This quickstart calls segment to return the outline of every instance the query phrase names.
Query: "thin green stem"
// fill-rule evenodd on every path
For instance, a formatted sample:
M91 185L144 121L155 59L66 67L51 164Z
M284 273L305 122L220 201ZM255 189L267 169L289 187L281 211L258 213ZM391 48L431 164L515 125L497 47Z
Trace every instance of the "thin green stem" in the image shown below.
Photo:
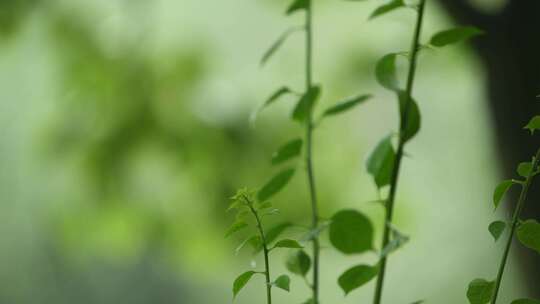
M257 212L253 207L252 202L245 196L242 197L246 200L248 206L256 221L257 227L260 235L263 248L263 252L265 265L265 273L264 271L266 283L267 299L267 304L272 304L272 297L271 290L272 286L270 276L269 252L268 245L266 240L266 236L262 224L262 222Z
M411 55L406 88L406 99L400 121L400 132L394 167L392 173L389 195L386 204L386 210L383 237L381 250L387 246L390 240L390 227L389 223L392 223L395 200L398 184L399 174L404 151L404 147L406 143L406 135L405 133L408 122L408 115L410 108L414 81L416 73L417 61L418 53L420 49L419 45L424 15L426 0L420 0L418 8L418 12L414 35L410 52ZM373 304L381 304L386 267L388 256L386 256L381 259L379 266L379 273L376 285Z
M312 158L313 134L314 125L313 120L313 108L309 111L306 123L306 132L305 136L306 140L306 148L305 159L310 197L311 201L312 217L312 228L317 229L319 220L314 171ZM312 2L313 1L309 0L306 12L306 22L305 26L306 32L305 38L306 50L305 74L306 84L306 93L313 87L312 78L313 37L312 18L313 13ZM312 241L313 245L313 281L312 285L313 297L314 304L319 304L319 266L320 246L318 236L315 236Z
M497 278L495 284L495 289L491 304L496 304L497 299L501 283L505 268L516 229L518 225L520 216L526 200L528 191L532 182L534 176L535 170L534 168L537 168L540 162L540 148L536 154L534 159L532 168L533 168L522 185L522 189L519 197L517 205L514 211L511 229L510 234L508 238L503 256L500 263Z

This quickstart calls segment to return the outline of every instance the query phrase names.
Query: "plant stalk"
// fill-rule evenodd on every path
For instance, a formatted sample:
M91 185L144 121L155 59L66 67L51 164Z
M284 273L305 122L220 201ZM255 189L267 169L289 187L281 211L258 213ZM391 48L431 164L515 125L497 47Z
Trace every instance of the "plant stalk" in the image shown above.
M269 252L268 245L266 240L266 236L263 228L262 223L258 214L247 197L243 197L248 203L248 205L256 221L258 230L260 235L263 248L263 252L265 265L265 273L264 271L266 283L267 299L267 304L272 304L272 297L271 290L272 286L270 276Z
M312 229L317 229L319 220L317 199L313 163L312 159L313 133L314 126L313 117L313 108L311 108L308 114L306 125L306 147L305 160L307 171L307 176L311 203L312 215ZM309 0L306 12L305 28L306 32L305 38L306 58L305 66L306 92L309 92L313 85L312 78L313 36L312 17L313 15L312 0ZM315 304L319 304L319 266L320 246L318 236L314 236L312 240L313 246L313 281L312 286L313 296L312 298Z
M389 195L386 204L386 211L383 236L381 251L387 246L390 240L390 223L392 223L395 200L398 184L399 175L404 149L406 142L405 133L408 122L408 115L410 107L417 64L417 59L420 48L419 46L426 2L428 0L420 0L418 7L417 18L412 45L410 51L411 55L406 88L406 99L403 111L400 121L400 132L395 162L392 173ZM388 257L386 256L381 259L379 267L379 273L376 285L373 304L381 304L383 289L387 261Z
M522 187L516 208L515 208L513 216L511 229L510 234L508 238L503 256L500 263L497 278L495 284L495 289L491 304L496 304L497 299L499 292L500 287L506 264L509 254L511 246L513 241L514 235L518 225L520 216L526 200L527 194L533 179L534 175L534 168L537 168L540 162L540 150L539 148L533 161L533 168L527 177Z

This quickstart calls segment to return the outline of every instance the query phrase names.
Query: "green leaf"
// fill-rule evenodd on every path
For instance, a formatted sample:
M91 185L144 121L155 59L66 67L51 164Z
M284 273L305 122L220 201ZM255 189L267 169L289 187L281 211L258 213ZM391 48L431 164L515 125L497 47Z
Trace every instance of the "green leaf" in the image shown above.
M266 239L268 243L271 243L272 242L288 228L292 226L292 224L288 222L286 222L277 225L270 229L266 232Z
M252 236L243 241L235 250L235 254L237 254L244 248L246 244L250 244L257 252L258 248L262 247L262 241L260 237L261 236L255 235L253 236Z
M272 247L275 248L286 248L299 249L303 248L296 240L288 239L284 239L279 241Z
M535 220L527 220L519 225L517 232L517 236L521 243L525 246L536 251L536 252L540 254L540 224Z
M373 19L380 16L393 11L399 8L406 7L406 5L405 1L401 0L393 0L388 3L380 6L370 15L369 19Z
M506 223L502 221L495 221L490 224L488 228L489 231L493 237L495 241L496 242L500 237L504 231L506 227Z
M527 178L531 173L532 169L532 162L523 162L518 165L517 172L520 176Z
M407 118L407 125L404 132L405 142L410 140L417 134L421 127L421 117L419 108L417 103L414 99L410 98L409 102L409 106ZM402 113L402 117L404 116L405 108L407 101L407 93L404 91L399 91L398 95L400 106L400 113Z
M295 120L303 123L311 112L313 107L320 95L321 91L320 86L313 86L301 97L296 106L291 117Z
M233 298L237 298L236 297L239 292L249 281L256 272L252 271L247 271L237 277L233 284Z
M284 188L288 183L295 173L295 169L291 168L283 171L274 176L271 180L267 182L257 194L257 198L259 202L263 202L276 194Z
M399 82L397 75L396 66L396 62L398 54L397 53L393 53L385 56L380 59L376 65L376 78L379 84L385 88L392 91L398 92L400 91Z
M249 226L248 225L248 224L244 221L240 219L240 220L235 221L227 230L225 234L225 236L226 238L239 231Z
M368 265L359 265L349 269L342 274L338 279L338 283L346 295L352 291L364 285L377 276L379 270L377 266L373 267Z
M303 304L318 304L311 298L302 303Z
M283 86L276 90L265 102L262 107L263 108L264 108L270 105L276 101L281 97L284 95L292 93L292 90L289 88L285 86Z
M381 258L383 258L394 252L400 248L409 241L409 237L401 233L395 228L391 226L390 227L392 233L392 237L389 243L385 246L381 252L380 257ZM391 224L386 224L389 225Z
M501 182L495 189L493 196L493 202L496 210L498 207L502 199L507 192L514 183L512 180L506 180L502 182Z
M308 254L303 250L299 250L294 252L289 255L286 261L286 268L292 273L299 275L304 276L308 273L311 266L311 260Z
M530 121L524 128L530 130L531 134L534 134L535 131L540 129L540 116L534 116Z
M540 300L528 299L519 299L511 302L511 304L540 304Z
M289 276L285 275L282 275L278 277L273 283L275 286L288 292L290 291L290 280Z
M484 32L477 28L469 26L464 27L460 27L439 32L432 37L430 44L436 47L443 47L452 44L458 43L479 35L484 34Z
M283 44L290 35L304 28L302 27L294 27L288 29L279 36L278 38L269 48L264 54L260 63L262 67L276 52Z
M390 184L390 182L395 160L395 152L391 142L392 136L390 135L381 140L380 142L376 147L367 160L367 171L373 176L376 186L380 188Z
M373 249L373 227L370 221L366 216L355 210L345 210L337 212L332 218L332 221L329 229L330 241L334 247L343 253L350 254L362 253Z
M338 102L337 104L327 109L323 114L324 117L339 114L351 109L356 106L366 101L371 98L372 98L372 95L367 94L365 95L354 96Z
M292 158L299 156L301 152L303 143L302 139L295 139L288 142L278 149L272 156L271 163L274 165L282 163Z
M491 301L494 293L495 287L495 281L487 281L483 279L474 279L469 285L467 293L467 297L470 303L471 304L485 304Z
M288 8L286 12L287 15L290 15L298 11L303 10L307 10L308 7L310 3L310 0L294 0L294 1Z
M410 304L421 304L425 302L425 300L419 300L417 301L416 301Z

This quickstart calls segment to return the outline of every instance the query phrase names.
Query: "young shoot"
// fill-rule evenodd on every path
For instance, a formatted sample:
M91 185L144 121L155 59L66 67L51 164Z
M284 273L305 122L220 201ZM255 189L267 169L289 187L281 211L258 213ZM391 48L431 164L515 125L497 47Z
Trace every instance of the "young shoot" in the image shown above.
M485 304L487 303L496 304L510 251L515 236L526 247L540 254L540 223L533 219L521 220L521 214L527 199L527 195L530 188L536 175L540 174L540 147L530 161L521 163L517 167L517 178L501 182L495 189L493 196L493 202L495 210L499 207L505 195L510 188L516 186L521 188L519 197L514 209L512 217L510 221L494 221L488 226L488 230L496 242L500 239L506 229L510 228L499 267L495 280L475 279L468 285L467 298L471 304ZM525 126L533 135L535 131L540 130L540 116L536 116ZM540 303L540 300L524 299L513 300L512 304L531 304Z

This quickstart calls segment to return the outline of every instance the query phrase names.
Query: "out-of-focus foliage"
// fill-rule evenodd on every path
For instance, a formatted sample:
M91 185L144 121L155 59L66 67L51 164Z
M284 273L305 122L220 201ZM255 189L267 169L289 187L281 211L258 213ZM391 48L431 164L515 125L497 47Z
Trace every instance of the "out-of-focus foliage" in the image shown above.
M280 143L293 139L299 128L280 113L293 110L291 96L281 96L279 104L260 115L254 127L248 123L249 114L279 86L290 83L293 91L302 83L292 70L300 70L298 37L292 35L263 73L258 72L259 62L270 39L286 28L279 16L282 4L271 1L217 1L179 0L139 1L101 0L1 0L0 9L0 87L0 127L2 131L0 186L0 264L0 303L186 303L195 304L218 303L230 294L230 283L240 266L249 268L251 260L231 255L237 244L223 238L223 231L232 219L224 213L228 199L237 187L262 185L279 171L268 161ZM493 181L485 177L495 175L480 87L473 80L480 75L464 49L438 57L425 51L426 68L418 72L426 87L419 89L427 127L411 146L408 172L418 177L403 186L403 207L395 211L399 225L416 244L405 246L390 275L396 285L410 277L407 267L420 262L427 266L416 270L417 285L398 287L388 301L419 296L440 304L464 302L463 283L474 272L491 269L491 260L484 257L491 248L478 246L486 238L481 229L471 229L481 218ZM369 147L395 127L387 117L394 116L392 96L376 89L372 74L377 55L404 44L402 38L410 36L401 24L410 17L396 12L391 22L374 20L369 26L363 23L377 3L365 8L321 1L315 17L321 19L316 28L315 75L325 89L319 101L326 110L344 95L373 91L375 97L342 121L321 124L315 141L318 183L321 189L321 210L328 215L343 207L364 210L374 222L381 220L380 206L366 202L378 198L363 164ZM344 300L336 281L347 265L372 261L351 261L323 250L325 260L324 303L356 303L369 298L369 286ZM285 220L306 224L306 192L300 165L289 187L272 198ZM308 293L291 280L291 294L277 294L278 303L300 303ZM287 265L302 275L311 263L300 252ZM435 8L428 26L438 29L449 28L444 18ZM246 288L237 303L253 303L260 290ZM422 232L421 226L456 228L442 230L436 235ZM463 168L450 165L455 157L462 159ZM471 118L476 122L474 131L467 126ZM289 253L274 258L285 260ZM285 272L285 265L275 273Z

